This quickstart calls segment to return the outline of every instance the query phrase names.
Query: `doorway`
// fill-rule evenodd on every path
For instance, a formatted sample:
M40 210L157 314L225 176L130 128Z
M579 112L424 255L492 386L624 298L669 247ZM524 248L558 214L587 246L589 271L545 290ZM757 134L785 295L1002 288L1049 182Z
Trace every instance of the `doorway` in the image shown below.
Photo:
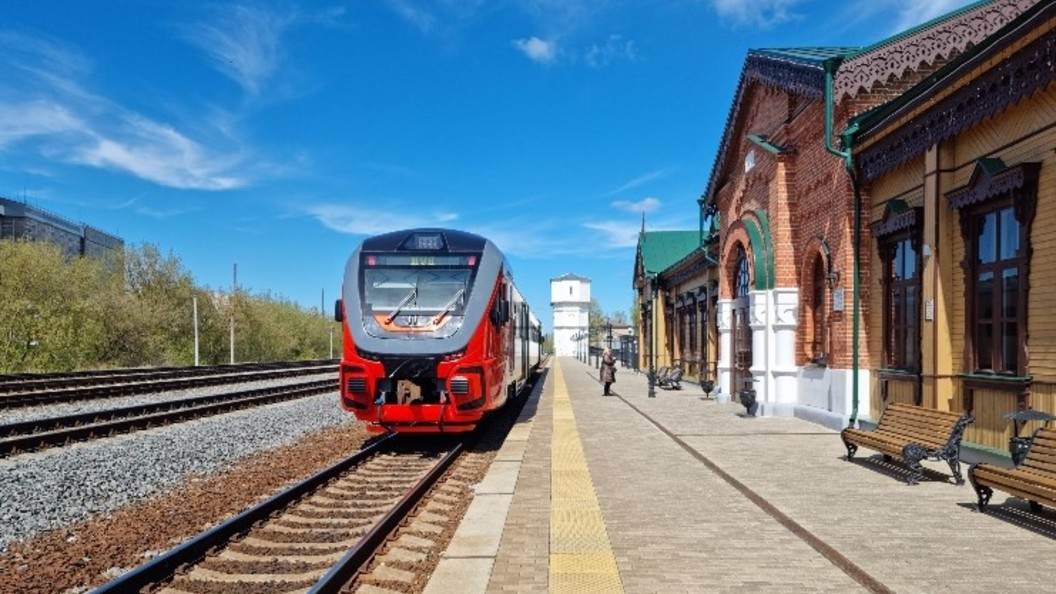
M734 278L732 313L732 386L734 398L739 398L742 390L753 389L753 380L750 368L753 360L752 343L752 332L750 326L750 302L749 298L750 282L748 260L743 245L738 245L736 255L736 266Z

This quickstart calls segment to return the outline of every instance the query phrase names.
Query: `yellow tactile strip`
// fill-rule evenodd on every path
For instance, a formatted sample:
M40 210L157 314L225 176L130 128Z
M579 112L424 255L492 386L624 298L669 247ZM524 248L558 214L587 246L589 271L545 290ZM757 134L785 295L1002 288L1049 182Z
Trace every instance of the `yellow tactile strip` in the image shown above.
M551 594L587 592L623 593L619 572L608 537L577 429L571 403L559 361L555 361L553 368L554 377L550 535L549 582Z

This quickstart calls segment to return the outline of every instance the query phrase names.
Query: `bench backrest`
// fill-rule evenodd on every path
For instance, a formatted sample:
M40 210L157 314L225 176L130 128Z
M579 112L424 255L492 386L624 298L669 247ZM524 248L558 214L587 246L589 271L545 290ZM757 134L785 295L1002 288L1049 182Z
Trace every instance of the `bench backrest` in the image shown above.
M899 403L892 403L884 410L876 429L903 436L909 441L917 442L930 447L951 446L958 446L967 425L973 421L972 416L949 411L942 411L919 406Z
M1056 428L1042 428L1035 433L1028 454L1018 468L1023 469L1029 469L1051 475L1056 475Z

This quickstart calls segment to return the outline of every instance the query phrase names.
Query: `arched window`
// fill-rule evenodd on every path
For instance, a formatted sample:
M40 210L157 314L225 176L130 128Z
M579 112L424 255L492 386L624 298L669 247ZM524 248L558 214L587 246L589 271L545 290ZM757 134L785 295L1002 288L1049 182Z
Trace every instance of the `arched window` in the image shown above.
M750 288L749 263L744 249L742 245L738 245L737 250L736 273L734 291L734 297L744 297L748 295Z
M827 361L828 347L825 305L827 273L823 257L819 254L814 260L812 271L810 310L812 321L812 334L810 358L816 362Z

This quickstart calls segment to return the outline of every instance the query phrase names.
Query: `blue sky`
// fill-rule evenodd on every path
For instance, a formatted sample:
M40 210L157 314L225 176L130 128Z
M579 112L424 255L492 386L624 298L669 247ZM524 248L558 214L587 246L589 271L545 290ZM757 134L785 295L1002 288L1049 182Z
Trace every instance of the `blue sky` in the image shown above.
M631 310L634 247L644 212L648 230L697 229L697 200L709 176L746 52L750 48L865 45L969 3L959 0L410 0L199 2L168 0L5 0L0 11L0 193L119 235L129 244L150 243L177 257L202 286L229 287L236 262L239 286L293 300L307 307L333 306L347 256L366 235L414 226L452 227L486 235L508 254L519 286L550 329L549 280L569 272L592 278L593 295L606 313Z

